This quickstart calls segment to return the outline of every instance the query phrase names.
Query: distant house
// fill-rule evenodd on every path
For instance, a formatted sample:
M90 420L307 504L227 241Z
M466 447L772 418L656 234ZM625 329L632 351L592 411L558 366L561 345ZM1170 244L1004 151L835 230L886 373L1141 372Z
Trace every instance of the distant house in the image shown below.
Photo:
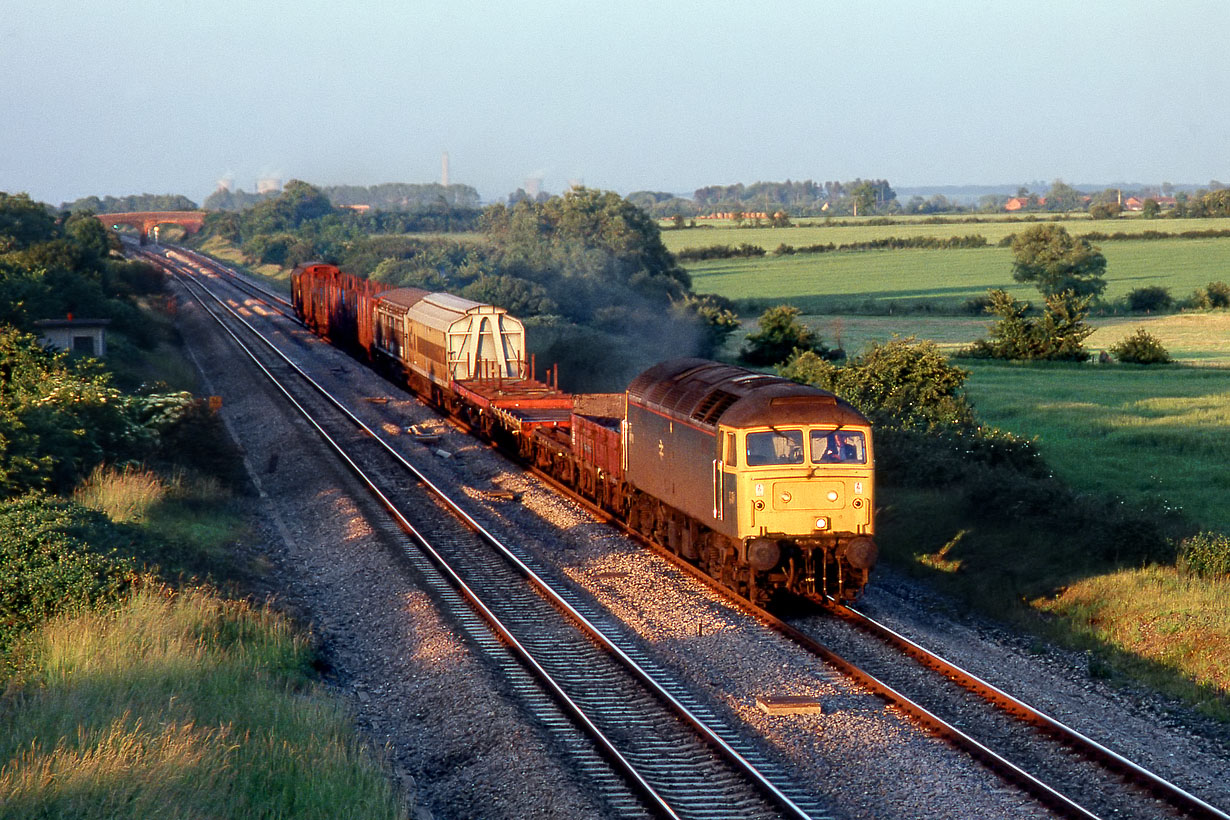
M52 319L35 321L34 326L39 329L40 339L44 345L78 354L88 355L97 358L104 358L106 354L106 328L110 323L111 319L76 319L70 313L66 319Z
M1023 210L1031 205L1031 197L1014 197L1006 201L1004 208L1005 211L1013 212ZM1046 197L1039 197L1033 202L1037 206L1044 206L1046 202Z
M1177 207L1177 202L1174 197L1164 196L1145 197L1141 196L1128 196L1123 203L1124 210L1138 212L1143 210L1145 201L1151 198L1158 204L1161 209L1171 209Z

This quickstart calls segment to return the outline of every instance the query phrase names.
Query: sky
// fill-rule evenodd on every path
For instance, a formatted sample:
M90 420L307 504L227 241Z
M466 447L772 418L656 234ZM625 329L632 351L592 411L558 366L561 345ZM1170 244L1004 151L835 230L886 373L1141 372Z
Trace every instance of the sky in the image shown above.
M85 196L178 193L201 203L225 179L250 192L261 178L300 179L317 185L440 182L442 154L449 153L450 182L474 186L486 202L498 200L535 178L553 194L576 182L601 190L690 192L705 185L810 179L886 178L896 188L952 185L1021 185L1061 179L1071 184L1230 182L1230 62L1224 58L1230 3L1171 1L781 1L478 2L209 0L190 4L171 0L12 0L0 18L0 188L56 205Z

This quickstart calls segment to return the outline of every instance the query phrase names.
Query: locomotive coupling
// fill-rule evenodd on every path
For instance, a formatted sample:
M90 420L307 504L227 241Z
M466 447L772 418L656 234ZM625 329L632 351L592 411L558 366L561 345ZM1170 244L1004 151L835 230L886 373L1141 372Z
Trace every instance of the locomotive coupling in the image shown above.
M747 563L757 571L766 571L774 568L780 560L781 551L777 540L763 537L750 540L747 544Z
M844 542L839 547L837 551L838 556L845 559L853 568L868 570L874 566L878 558L878 547L870 537L860 536Z

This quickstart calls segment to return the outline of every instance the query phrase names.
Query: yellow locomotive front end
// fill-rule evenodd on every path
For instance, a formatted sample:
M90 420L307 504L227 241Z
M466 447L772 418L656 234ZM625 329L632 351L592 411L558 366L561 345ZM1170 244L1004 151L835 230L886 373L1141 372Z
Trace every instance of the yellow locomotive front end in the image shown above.
M874 538L874 450L869 420L847 402L827 391L729 365L695 359L665 361L645 371L628 388L624 437L629 519L638 530L689 560L738 593L759 602L781 592L813 598L855 599L865 586L878 553Z
M791 424L719 430L724 444L721 463L723 508L718 512L734 538L744 544L749 565L778 577L776 585L810 596L853 597L865 584L878 555L874 537L874 474L871 429L865 423L836 426L829 421L812 424Z

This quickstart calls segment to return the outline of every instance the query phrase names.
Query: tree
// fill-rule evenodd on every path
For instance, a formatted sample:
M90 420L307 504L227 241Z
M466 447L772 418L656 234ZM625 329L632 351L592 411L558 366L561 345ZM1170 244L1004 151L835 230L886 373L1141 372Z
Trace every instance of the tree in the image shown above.
M1056 179L1046 195L1046 209L1050 211L1064 212L1080 210L1083 206L1083 197L1081 193L1061 180Z
M855 215L872 213L874 211L876 203L876 189L871 182L863 182L853 189L850 194L852 199Z
M1013 277L1017 282L1034 282L1041 293L1046 297L1068 291L1080 296L1099 296L1107 286L1103 277L1107 261L1098 248L1085 239L1072 237L1063 226L1052 224L1032 226L1013 238L1011 246L1014 258Z
M1160 212L1160 205L1156 199L1151 197L1145 199L1142 206L1142 215L1144 218L1151 219L1157 218Z
M766 311L759 320L760 331L747 337L748 346L741 351L741 357L745 362L755 365L769 365L784 362L796 351L811 351L826 359L840 358L843 354L839 351L831 350L824 345L816 333L799 320L800 309L789 305L781 305Z
M1122 211L1122 207L1116 202L1098 203L1090 206L1089 211L1091 218L1096 219L1111 219L1119 216Z
M969 427L974 425L973 411L963 393L963 386L970 373L950 364L933 341L895 337L887 343L872 343L866 352L840 367L830 363L812 351L797 351L778 371L783 377L832 391L849 401L875 422L908 429L934 429L942 427Z
M30 199L28 195L23 193L14 195L0 192L0 253L16 250L21 250L37 243L48 241L57 235L55 219L45 206Z
M994 358L1014 360L1039 360L1084 361L1090 357L1082 343L1094 330L1084 323L1091 297L1077 295L1070 291L1047 296L1042 316L1036 319L1029 317L1030 303L1017 300L1005 291L996 289L988 292L989 302L986 312L1000 317L1000 321L991 327L989 339L980 339L960 353L965 356L976 358Z

